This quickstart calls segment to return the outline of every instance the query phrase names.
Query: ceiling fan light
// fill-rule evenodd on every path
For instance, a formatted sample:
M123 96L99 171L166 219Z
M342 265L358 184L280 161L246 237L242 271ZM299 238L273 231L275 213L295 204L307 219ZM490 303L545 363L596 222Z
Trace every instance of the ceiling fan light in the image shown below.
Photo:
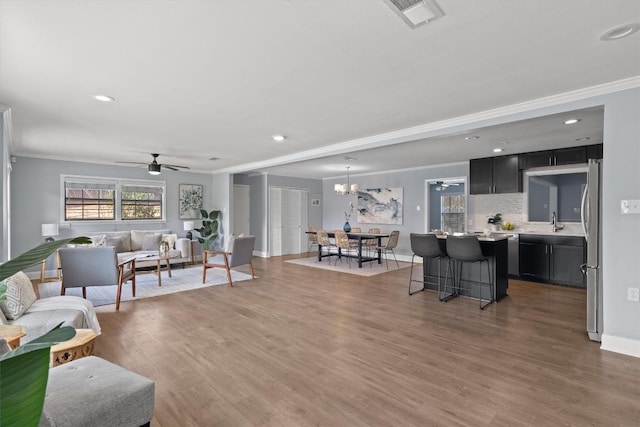
M148 165L148 173L152 175L160 175L161 171L161 169L160 165L154 162Z

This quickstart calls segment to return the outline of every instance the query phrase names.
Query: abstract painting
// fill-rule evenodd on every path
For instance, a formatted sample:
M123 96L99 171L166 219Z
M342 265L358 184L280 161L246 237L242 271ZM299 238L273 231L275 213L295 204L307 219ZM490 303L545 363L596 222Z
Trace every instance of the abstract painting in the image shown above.
M364 190L358 191L357 214L357 219L358 223L382 224L396 224L398 225L403 223L403 187L397 188L371 188Z
M203 206L203 185L187 184L179 184L179 219L200 219L200 211Z

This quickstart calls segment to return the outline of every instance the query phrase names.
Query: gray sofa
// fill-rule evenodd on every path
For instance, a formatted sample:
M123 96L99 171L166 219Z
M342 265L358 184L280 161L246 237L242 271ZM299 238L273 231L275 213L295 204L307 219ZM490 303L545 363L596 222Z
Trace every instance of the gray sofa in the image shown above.
M0 324L18 325L22 327L27 336L21 337L21 344L26 343L42 335L61 323L76 328L90 328L98 335L102 332L92 303L82 298L74 296L60 296L38 299L31 282L26 274L20 272L6 279L7 287L7 300L0 303Z
M150 235L159 235L161 240L167 240L170 244L170 256L178 255L170 260L171 265L189 262L191 258L191 247L190 240L185 238L179 238L168 229L161 229L157 230L139 230L117 231L93 232L85 234L91 238L95 245L102 246L100 245L115 246L119 261L135 256L146 255L158 255L158 248L144 248L145 240L145 236ZM136 268L155 266L156 262L145 261L144 258L139 258L136 262Z

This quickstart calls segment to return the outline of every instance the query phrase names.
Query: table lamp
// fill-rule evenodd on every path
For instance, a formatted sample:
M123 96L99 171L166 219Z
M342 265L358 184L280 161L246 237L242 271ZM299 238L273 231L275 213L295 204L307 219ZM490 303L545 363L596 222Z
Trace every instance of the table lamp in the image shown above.
M186 238L191 240L192 239L192 235L191 231L195 228L195 222L193 221L184 221L183 226L184 231L187 231L186 236Z
M41 233L44 238L45 236L45 242L51 242L55 240L52 236L58 236L59 234L59 227L57 223L53 223L55 224L42 224L41 227Z

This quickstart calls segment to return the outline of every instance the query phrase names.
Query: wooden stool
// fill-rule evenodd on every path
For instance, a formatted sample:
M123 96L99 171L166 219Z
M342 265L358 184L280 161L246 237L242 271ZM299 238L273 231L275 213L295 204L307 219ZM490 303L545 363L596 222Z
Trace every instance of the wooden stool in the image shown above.
M83 357L94 355L95 352L94 343L96 336L97 336L93 330L89 329L77 329L76 334L72 339L58 344L51 347L51 366L53 367L61 365Z

